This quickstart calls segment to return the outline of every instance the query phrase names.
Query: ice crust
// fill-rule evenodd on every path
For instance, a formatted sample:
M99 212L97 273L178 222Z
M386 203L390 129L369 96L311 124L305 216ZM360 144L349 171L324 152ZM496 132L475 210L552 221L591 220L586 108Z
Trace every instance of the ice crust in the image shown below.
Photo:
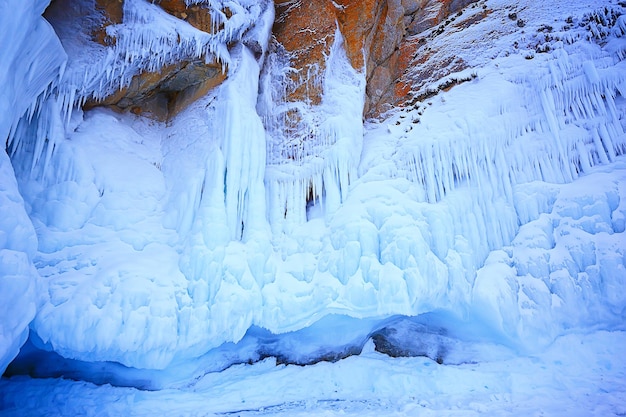
M269 46L273 12L270 2L208 2L217 14L225 4L234 12L222 31L212 35L199 32L145 1L125 1L128 23L111 27L120 41L112 49L91 51L107 58L96 66L81 60L80 44L64 43L69 59L64 72L65 52L37 12L23 21L44 32L50 48L37 52L32 62L14 50L7 55L19 65L33 65L33 85L17 83L26 70L0 68L0 79L29 87L2 97L1 133L8 138L12 165L0 154L0 207L11 214L0 219L0 296L24 303L2 314L1 366L5 366L25 339L25 328L35 313L36 294L42 294L32 326L38 346L81 361L112 361L136 368L162 369L197 358L224 344L241 341L250 329L264 329L259 344L270 342L273 355L315 353L316 347L327 348L320 329L298 338L267 336L302 331L330 314L377 321L396 315L416 316L441 311L462 320L490 328L494 340L522 349L537 350L573 327L619 327L625 315L626 217L626 24L622 16L605 25L580 26L552 39L549 51L529 58L521 51L494 56L481 55L485 62L454 77L472 79L413 108L400 109L377 122L362 123L366 75L350 66L338 32L324 73L318 75L325 92L321 104L303 109L316 131L305 132L310 141L292 159L284 153L277 100L284 63ZM167 124L103 109L82 112L76 107L88 97L100 97L125 84L138 72L187 56L215 56L229 66L229 79ZM513 32L506 39L535 43L531 36ZM247 46L251 40L262 46L260 58ZM34 291L39 275L43 288ZM14 39L3 34L3 45Z

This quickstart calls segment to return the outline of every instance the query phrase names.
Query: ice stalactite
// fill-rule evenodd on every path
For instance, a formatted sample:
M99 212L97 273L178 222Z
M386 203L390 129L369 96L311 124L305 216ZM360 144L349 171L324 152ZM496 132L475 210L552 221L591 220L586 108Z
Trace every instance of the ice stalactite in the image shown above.
M262 230L265 224L265 191L263 183L265 167L265 130L255 109L260 68L252 52L243 45L238 53L236 69L232 79L225 87L223 102L216 116L221 121L222 131L220 135L222 139L221 147L225 160L225 170L224 189L229 228L233 239L240 239Z
M626 143L621 118L616 109L615 100L623 100L621 93L626 77L624 60L603 70L596 70L593 62L587 61L584 65L562 75L554 64L545 75L533 74L519 83L501 85L501 93L517 97L528 97L528 101L520 100L504 113L486 115L493 121L487 127L474 126L466 120L456 120L454 128L432 132L426 137L421 136L423 130L418 127L406 135L407 139L402 144L397 163L402 172L407 173L409 179L423 185L423 201L436 202L466 180L477 186L482 182L496 185L498 191L508 195L515 184L536 180L561 183L570 182L586 169L600 163L607 163L626 150ZM568 60L567 52L561 50L557 61Z
M63 124L59 123L60 113L55 96L66 66L67 55L54 31L48 22L34 12L38 9L41 14L45 5L41 4L31 12L21 12L24 16L17 15L7 21L5 27L8 35L12 28L17 37L9 42L3 42L3 53L0 57L4 63L0 71L0 80L4 87L3 98L0 103L3 109L0 121L0 135L4 145L11 154L23 149L30 157L21 158L24 163L30 163L30 173L48 162L52 151L54 138L62 136ZM32 21L32 26L28 33L11 26L19 23L22 18L24 22ZM45 150L44 163L39 163ZM36 7L32 5L24 7Z
M56 98L52 95L44 99L41 95L42 103L38 105L31 118L23 117L19 122L9 142L9 151L13 159L17 161L14 165L16 169L23 171L22 175L29 175L33 177L44 178L47 173L56 144L65 139L65 123L61 119L62 113Z
M356 169L359 163L363 132L362 115L365 91L365 74L352 68L345 52L341 33L337 29L324 73L313 76L313 81L321 84L324 91L320 105L313 105L302 102L294 103L284 102L285 73L290 70L280 58L280 52L274 56L264 74L258 108L264 119L268 135L268 165L266 173L266 186L271 225L274 232L288 231L308 220L307 210L317 204L328 214L334 212L345 198L351 181L356 178ZM297 127L293 131L294 122Z
M242 43L232 46L230 76L225 82L171 121L168 138L163 143L164 158L162 168L170 193L165 223L177 231L182 254L178 266L187 279L186 296L178 299L178 337L183 348L178 353L180 358L199 355L227 340L239 341L258 318L258 313L262 308L260 289L269 275L265 265L271 251L266 211L264 181L265 169L265 130L256 111L260 66L264 59L273 20L273 7L269 6L262 11L261 20L244 36ZM261 55L247 47L249 42L260 48Z
M187 135L199 135L197 147L202 149L202 154L206 161L200 163L199 171L210 173L207 177L198 179L197 191L193 193L193 204L187 200L173 203L174 210L179 213L178 220L174 220L169 224L184 235L190 230L198 205L207 205L203 199L214 201L217 207L220 193L226 214L230 240L245 240L252 234L264 230L266 225L265 196L263 181L266 161L265 150L265 130L256 110L260 71L268 46L274 14L272 5L265 2L263 7L256 11L258 5L253 7L258 18L245 34L240 33L241 43L232 46L229 80L212 92L188 113L203 120L196 126L190 126L189 115L183 114L171 121L173 131L172 136ZM180 151L170 146L164 146L165 152L176 158ZM167 157L164 164L169 165ZM188 220L180 222L183 217ZM212 196L205 199L205 195Z
M222 67L222 73L231 64L228 44L240 42L245 36L247 31L263 18L263 11L267 9L267 2L240 5L236 2L193 2L206 4L212 17L213 31L209 33L199 30L169 14L156 5L142 0L129 0L124 2L124 19L122 24L106 26L106 33L114 41L112 45L103 46L86 39L89 34L77 34L85 28L75 27L75 23L68 22L65 10L57 16L51 15L52 22L58 27L61 40L69 46L70 58L67 72L57 93L66 119L70 119L72 109L83 105L87 100L100 101L113 94L128 87L135 76L144 72L159 72L165 67L186 60L203 60L206 64L214 61ZM231 13L228 18L223 11L223 7L228 7ZM82 51L75 56L72 52L78 50Z
M509 75L513 81L503 80L499 75L485 74L484 79L499 87L494 106L493 95L473 97L476 108L464 109L463 116L452 120L447 124L440 118L431 118L420 124L420 115L414 110L403 116L413 120L413 124L397 134L402 137L393 159L398 173L419 185L418 201L436 203L460 187L477 187L481 206L487 207L493 198L504 198L508 206L516 212L519 224L525 224L539 215L527 213L525 204L517 205L516 185L536 181L555 183L569 183L598 164L609 163L626 151L626 136L624 132L624 115L620 113L623 86L626 81L626 63L616 54L606 55L597 51L591 56L580 51L568 52L564 49L557 49L544 63L541 70L535 69L517 78L514 74ZM495 249L513 237L509 231L505 233L495 232L503 238L489 249ZM473 94L471 87L463 85L456 87L459 94ZM446 99L454 107L455 94ZM405 128L400 128L390 127L391 132ZM486 124L476 122L488 120Z

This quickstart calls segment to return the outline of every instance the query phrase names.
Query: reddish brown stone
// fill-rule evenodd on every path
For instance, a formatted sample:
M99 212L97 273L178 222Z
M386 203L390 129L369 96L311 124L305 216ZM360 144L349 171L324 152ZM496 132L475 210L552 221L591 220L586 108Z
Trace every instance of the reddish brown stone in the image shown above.
M97 42L103 45L110 45L116 41L108 37L106 30L108 26L121 23L123 20L123 14L124 0L96 0L95 3L96 10L100 13L102 21L101 25L92 32L92 38Z
M202 60L195 61L186 61L162 67L158 72L146 72L136 75L128 86L107 97L101 101L89 101L85 104L85 108L104 105L120 110L129 110L135 113L150 115L159 120L167 120L223 82L227 76L217 62L207 64Z
M323 72L336 29L341 30L347 55L353 67L358 70L365 70L367 83L365 115L375 117L391 105L396 105L404 100L411 89L410 80L402 77L410 66L419 46L409 35L418 31L430 30L474 0L335 0L313 0L307 1L276 0L276 21L273 29L275 38L288 52L294 72L287 87L286 101L303 101L313 105L320 103L323 92L321 83L315 81Z
M390 11L379 23L375 33L368 65L368 87L366 100L365 115L369 117L376 117L389 108L401 105L414 99L414 91L419 89L421 84L446 75L464 68L464 63L454 57L444 56L438 60L429 60L433 52L423 48L425 39L412 36L417 33L435 34L453 21L463 8L477 0L402 0L400 8L405 12L399 22L397 11L389 18ZM381 67L387 70L389 85L385 89L379 74L384 73ZM387 2L395 7L392 12L398 9L398 2Z
M213 27L211 16L208 8L202 5L195 5L187 6L184 0L161 0L156 3L168 13L182 20L186 21L193 26L198 29L208 33L213 33L217 29Z
M129 110L135 113L147 114L161 120L171 117L224 81L226 77L220 64L213 62L206 63L202 60L184 60L173 64L167 65L154 72L143 72L133 77L130 84L99 102L90 101L84 106L88 108L98 105L104 105L121 110ZM164 10L178 18L186 21L198 29L207 32L214 30L208 8L199 5L187 6L184 0L161 0L157 3ZM96 8L101 17L102 24L93 33L94 40L104 45L111 45L116 40L107 38L106 31L107 26L121 23L123 19L123 0L96 0Z
M340 0L336 2L344 8L336 10L336 16L344 38L347 55L352 65L356 69L362 69L365 64L365 59L364 54L369 47L369 36L376 23L378 14L380 13L380 0L365 0L361 1L349 0Z
M328 54L333 43L336 26L335 8L330 0L313 0L301 1L294 5L293 2L279 0L275 2L276 16L273 32L277 40L289 54L291 59L291 64L297 71L292 73L290 79L291 87L288 92L288 101L304 101L314 105L320 102L322 93L319 81L323 75L325 67L325 58Z
M376 117L391 106L397 106L414 99L421 85L463 67L464 63L439 51L431 51L425 48L424 37L438 35L462 9L475 0L275 0L276 17L273 29L274 37L287 53L291 67L295 69L289 76L285 100L293 102L303 102L313 105L320 104L323 93L322 79L326 66L326 60L335 39L336 30L340 29L348 58L355 69L364 70L367 82L364 114L368 117ZM140 74L134 78L130 86L105 99L105 103L137 111L149 111L161 118L170 116L223 80L225 76L215 63L207 65L197 62L181 62L156 72ZM187 6L184 0L161 0L156 2L163 10L205 32L214 31L209 11L205 6L197 5ZM96 38L99 42L106 43L106 26L122 22L123 0L96 0L96 6L105 18ZM288 115L289 125L295 128L300 122L298 111L294 111ZM424 33L421 38L415 37L416 33Z

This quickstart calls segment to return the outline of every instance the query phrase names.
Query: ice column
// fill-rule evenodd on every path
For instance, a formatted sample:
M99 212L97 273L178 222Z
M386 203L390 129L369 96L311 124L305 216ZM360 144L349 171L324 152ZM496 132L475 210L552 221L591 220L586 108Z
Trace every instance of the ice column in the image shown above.
M255 231L261 230L265 224L265 191L263 182L265 163L265 129L255 109L257 96L260 68L253 54L247 47L239 45L233 53L238 55L237 67L225 88L224 102L217 114L218 120L223 120L223 131L221 148L225 158L226 171L224 183L224 194L229 228L233 239L245 239Z

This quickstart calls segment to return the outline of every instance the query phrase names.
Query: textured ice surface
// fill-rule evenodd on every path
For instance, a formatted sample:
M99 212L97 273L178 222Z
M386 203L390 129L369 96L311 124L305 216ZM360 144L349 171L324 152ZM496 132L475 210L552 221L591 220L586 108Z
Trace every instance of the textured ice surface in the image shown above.
M626 188L626 161L621 157L615 163L592 170L593 174L582 177L570 184L560 185L533 182L516 187L516 195L549 195L549 208L536 219L522 226L510 244L490 253L483 267L478 270L472 293L472 307L476 314L484 317L486 321L510 336L517 335L527 344L546 344L565 329L589 327L599 323L611 326L619 325L625 312L626 301L622 290L626 284L626 239L622 219L626 213L624 203Z
M270 355L288 354L304 363L333 349L307 341L324 332L311 326L328 315L371 320L372 329L389 316L442 312L488 329L492 340L533 351L569 329L592 326L612 328L623 322L626 301L619 290L626 280L624 219L626 42L623 18L585 17L585 6L532 8L535 21L524 28L505 29L493 17L446 38L453 45L472 45L492 30L504 31L492 47L460 49L457 53L477 68L453 76L470 80L415 107L398 110L382 121L363 124L361 117L365 75L349 67L338 35L325 73L320 75L327 88L320 105L306 113L324 122L311 138L311 148L290 160L275 143L276 120L268 120L267 84L274 79L260 72L272 57L254 55L245 42L251 36L267 50L272 11L253 2L227 2L241 12L228 36L229 79L167 124L105 110L67 111L87 93L71 96L64 88L53 90L20 123L9 150L29 218L18 223L37 230L38 250L31 253L49 299L43 300L32 325L40 340L39 346L82 361L112 361L138 368L160 369L182 365L226 343L241 341L251 327ZM103 89L151 63L143 52L167 47L170 34L197 41L195 31L161 14L152 4L129 0L132 24L155 35L154 44L137 43L130 26L115 28L123 39L112 59L128 53L131 59L111 74L101 73ZM571 11L579 25L554 32L548 52L526 55L545 16L565 22ZM92 67L85 67L72 49L66 77L93 91ZM491 1L496 16L508 19L500 1ZM246 347L232 361L261 354ZM12 332L6 346L19 344L18 332ZM245 16L262 16L250 30ZM191 53L187 47L173 50L174 55ZM13 178L10 170L3 168L3 178ZM216 45L213 37L200 46Z
M6 152L6 141L9 134L17 128L19 118L27 111L32 115L51 86L57 82L65 62L66 56L52 28L41 16L46 5L46 1L24 1L14 5L0 1L0 83L2 90L0 97L0 141L3 145L0 151L0 372L15 356L28 334L28 325L34 316L37 302L36 284L38 275L33 264L33 258L37 251L37 237L25 209L23 199L19 192L13 168Z
M35 315L37 298L36 287L38 275L32 262L37 246L35 231L29 221L25 211L22 198L19 194L11 165L8 157L3 150L0 154L0 289L0 318L0 371L2 371L17 354L21 345L25 342L28 334L28 325Z

